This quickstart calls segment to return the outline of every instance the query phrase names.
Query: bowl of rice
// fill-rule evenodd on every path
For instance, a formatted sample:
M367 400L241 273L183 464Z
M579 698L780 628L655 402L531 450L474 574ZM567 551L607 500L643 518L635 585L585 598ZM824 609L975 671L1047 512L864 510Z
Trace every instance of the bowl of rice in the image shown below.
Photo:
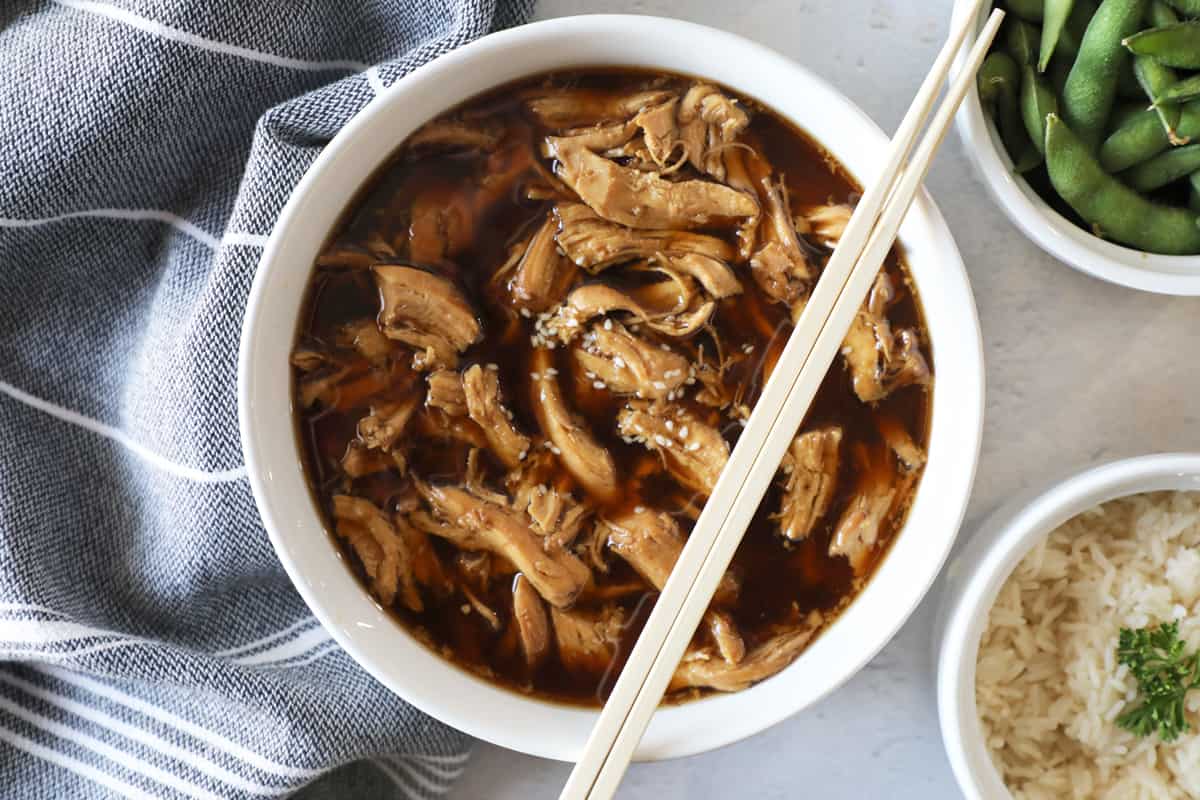
M1137 676L1117 653L1122 631L1159 630L1161 625L1176 625L1183 654L1200 650L1200 454L1161 454L1119 461L1085 471L1042 491L1025 493L991 515L948 569L939 626L938 681L939 718L947 754L963 794L969 799L1057 800L1061 798L1143 798L1157 800L1200 797L1200 690L1184 694L1183 724L1168 741L1157 731L1144 736L1127 729L1125 721L1145 703Z

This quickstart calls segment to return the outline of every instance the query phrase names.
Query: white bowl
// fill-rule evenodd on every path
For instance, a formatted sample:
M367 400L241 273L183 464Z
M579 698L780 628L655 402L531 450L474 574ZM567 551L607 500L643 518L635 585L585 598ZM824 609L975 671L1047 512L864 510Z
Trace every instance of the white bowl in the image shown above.
M983 111L976 86L972 86L957 115L957 126L964 145L994 199L1018 228L1046 252L1080 271L1111 283L1155 293L1188 296L1200 295L1200 256L1170 256L1147 253L1104 240L1082 229L1053 209L1017 174L992 122ZM968 12L972 0L956 0L953 15L955 22ZM965 49L954 63L953 75L960 74L966 55ZM984 8L977 21L977 31L982 26L989 8Z
M362 666L401 697L436 718L482 739L538 756L568 760L579 754L597 713L532 699L494 686L450 664L412 638L369 598L340 558L323 527L308 491L293 427L288 356L293 343L301 301L316 253L357 191L414 128L444 110L491 87L547 70L600 65L631 65L705 76L768 104L825 144L861 183L880 171L888 139L862 112L813 74L766 48L730 34L674 20L640 16L585 16L547 21L491 35L440 58L393 85L351 121L325 149L293 193L275 227L255 276L242 333L239 372L239 410L243 449L255 498L276 551L303 598L328 631ZM980 331L965 271L947 226L928 196L919 196L900 233L927 315L936 374L929 460L906 526L865 591L793 666L747 691L666 708L657 713L636 755L643 760L694 754L732 742L762 730L808 706L846 680L883 647L922 599L955 539L973 479L982 425L983 373Z
M968 800L1002 800L1011 798L986 748L976 705L975 684L978 650L991 607L1012 570L1037 543L1063 523L1089 509L1116 498L1158 490L1200 490L1200 454L1157 454L1113 462L1088 470L1042 490L1023 493L991 515L947 569L938 628L941 632L938 659L938 705L943 741L957 781Z

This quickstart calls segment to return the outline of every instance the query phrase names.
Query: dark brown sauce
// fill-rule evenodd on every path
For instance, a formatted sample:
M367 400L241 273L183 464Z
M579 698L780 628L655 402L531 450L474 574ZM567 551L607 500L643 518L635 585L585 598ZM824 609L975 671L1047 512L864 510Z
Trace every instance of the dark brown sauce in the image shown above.
M833 526L852 494L854 466L850 455L856 442L883 448L874 417L881 410L899 419L922 448L927 444L931 394L926 386L896 390L873 408L854 397L847 372L839 358L824 381L803 427L836 424L845 429L839 495L811 537L797 545L785 544L771 515L780 505L780 488L769 491L735 556L732 569L744 579L737 604L730 609L749 649L780 625L799 622L813 608L835 613L850 602L886 551L908 508L908 498L887 522L870 568L857 581L847 561L827 555ZM545 85L627 90L686 87L690 79L638 71L589 70L540 77L498 89L462 106L504 123L506 142L492 154L443 154L415 160L400 153L369 182L330 241L360 243L379 238L403 252L412 200L423 193L448 206L471 204L480 190L480 175L522 168L517 152L543 134L517 99L523 89ZM389 610L420 639L464 667L515 690L574 704L595 705L602 702L653 604L655 594L622 559L611 557L608 574L594 573L599 588L642 582L644 589L614 601L625 609L627 622L616 659L601 673L570 673L553 657L531 675L510 633L511 579L497 578L479 595L506 623L497 634L478 613L463 613L465 597L459 593L417 615L398 607ZM551 204L526 200L521 179L476 217L468 245L435 268L463 287L480 315L486 337L464 354L463 363L497 363L505 397L519 430L532 434L539 430L531 404L529 323L502 312L487 282L506 258L509 246L543 218ZM619 504L630 507L642 504L674 513L686 533L693 519L683 510L691 497L665 473L656 457L639 444L628 444L617 434L614 419L627 399L597 388L578 371L564 347L554 352L566 398L614 458L619 475L628 476ZM802 132L755 102L738 98L753 116L743 140L752 142L784 179L793 206L858 200L859 188L830 155ZM727 385L744 387L745 403L752 405L792 328L787 308L763 295L744 264L735 266L746 293L723 301L712 321L726 353L753 351L727 374ZM369 403L344 411L308 410L298 414L299 433L316 500L327 519L331 493L348 489L386 507L406 488L408 479L392 472L352 481L342 476L339 463ZM339 324L376 315L380 302L369 271L317 268L311 281L300 339L330 343ZM409 430L408 469L430 481L462 482L468 446L460 442L418 437ZM893 252L887 264L904 296L888 313L894 325L917 327L928 358L928 342L919 306L899 257ZM681 403L720 429L732 446L742 426L688 396ZM445 540L430 537L444 565L453 566L457 550ZM357 556L339 541L348 563L362 576ZM695 341L712 354L711 338L704 332ZM504 473L500 466L484 458L493 479ZM730 230L708 231L732 240Z

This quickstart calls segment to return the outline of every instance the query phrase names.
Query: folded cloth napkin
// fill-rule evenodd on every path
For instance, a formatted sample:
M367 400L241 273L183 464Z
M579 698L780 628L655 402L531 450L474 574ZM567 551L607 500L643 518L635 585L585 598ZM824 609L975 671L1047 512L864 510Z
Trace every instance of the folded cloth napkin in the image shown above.
M0 798L179 797L434 797L443 795L467 758L468 740L404 704L357 667L326 634L291 587L262 529L242 467L236 412L236 357L243 310L262 247L288 194L330 136L380 91L416 66L493 29L522 22L531 12L531 0L384 0L335 3L324 0L62 0L0 3L0 534Z

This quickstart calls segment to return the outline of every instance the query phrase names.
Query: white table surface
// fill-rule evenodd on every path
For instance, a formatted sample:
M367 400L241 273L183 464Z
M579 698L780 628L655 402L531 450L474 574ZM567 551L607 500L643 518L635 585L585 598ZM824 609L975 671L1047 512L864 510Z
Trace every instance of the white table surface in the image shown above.
M976 523L1008 496L1057 472L1126 456L1165 450L1200 450L1200 299L1160 297L1108 285L1066 268L1028 242L989 199L954 134L943 148L927 184L952 228L970 274L983 327L987 365L987 415L979 472L959 545L970 536ZM618 796L653 800L759 798L938 800L960 797L942 747L936 716L931 641L939 584L888 647L844 687L814 707L748 740L701 756L631 768ZM825 77L889 131L894 130L947 31L951 0L610 0L540 0L538 18L605 11L677 17L729 30L774 48ZM569 768L480 743L450 798L455 800L555 798Z

